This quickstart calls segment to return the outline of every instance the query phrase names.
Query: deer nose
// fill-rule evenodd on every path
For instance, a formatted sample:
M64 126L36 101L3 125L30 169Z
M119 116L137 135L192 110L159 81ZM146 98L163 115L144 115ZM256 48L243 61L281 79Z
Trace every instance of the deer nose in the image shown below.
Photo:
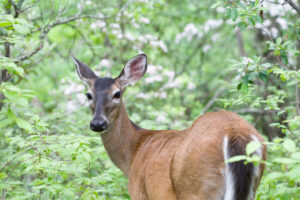
M106 121L102 120L92 120L90 124L90 128L92 131L99 132L106 130L108 127L108 125Z

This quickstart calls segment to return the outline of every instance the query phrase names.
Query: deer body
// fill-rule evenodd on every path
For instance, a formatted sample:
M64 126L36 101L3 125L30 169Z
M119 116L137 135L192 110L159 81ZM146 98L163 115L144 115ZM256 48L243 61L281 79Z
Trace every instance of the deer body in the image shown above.
M143 129L134 124L129 118L119 93L123 92L129 80L138 80L146 71L145 55L141 54L128 62L117 79L99 79L82 63L76 60L77 71L80 78L88 83L93 99L90 104L94 116L90 125L91 129L101 133L101 137L106 150L114 164L122 170L129 179L129 191L132 200L216 200L249 200L254 199L256 190L264 170L263 163L256 167L252 164L243 165L243 161L233 163L225 163L231 156L245 154L246 145L252 141L260 142L261 146L254 152L264 160L266 156L266 147L262 144L263 140L260 134L249 124L237 115L227 111L220 111L201 115L189 128L182 130L168 130L156 131Z

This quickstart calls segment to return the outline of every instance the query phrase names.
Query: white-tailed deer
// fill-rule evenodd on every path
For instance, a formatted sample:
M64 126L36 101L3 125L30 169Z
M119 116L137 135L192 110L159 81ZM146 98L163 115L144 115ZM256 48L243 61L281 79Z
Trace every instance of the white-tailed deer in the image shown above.
M87 66L74 58L79 78L88 85L87 96L93 116L90 126L91 130L101 133L101 137L106 150L114 164L129 178L129 190L132 200L251 200L255 198L255 192L258 186L264 170L264 165L255 166L251 163L245 165L243 161L228 163L224 161L233 156L244 154L246 145L251 141L256 141L261 144L260 148L254 152L265 161L266 155L266 147L262 144L263 139L256 129L234 113L226 111L213 112L202 115L188 128L183 130L147 130L139 127L130 120L122 100L123 94L127 85L140 79L147 70L147 58L145 54L140 54L133 58L126 64L118 77L114 78L100 78Z

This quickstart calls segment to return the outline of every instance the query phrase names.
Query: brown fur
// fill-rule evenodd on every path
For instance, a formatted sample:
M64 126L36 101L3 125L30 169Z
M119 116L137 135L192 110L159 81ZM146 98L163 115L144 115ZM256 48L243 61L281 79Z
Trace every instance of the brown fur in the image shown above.
M225 168L222 147L224 136L226 135L230 138L235 138L238 140L248 140L250 134L254 134L262 143L263 140L259 133L249 124L237 115L227 111L220 111L206 114L201 116L193 123L191 127L181 131L172 130L158 131L147 130L143 129L139 130L134 128L127 115L124 105L122 104L117 120L113 126L105 133L101 135L105 147L112 160L124 173L129 179L129 189L132 200L137 200L178 199L185 200L198 199L209 200L220 199L224 189L224 177L223 172ZM258 186L260 178L255 181L255 191ZM263 172L264 167L261 163L260 167L261 177ZM264 160L266 156L266 149L264 145L263 152Z
M260 142L264 142L262 136L248 123L236 114L226 111L221 111L205 114L201 116L188 128L180 131L176 130L171 130L153 131L140 128L130 121L124 105L121 98L114 99L114 91L119 90L123 93L127 84L142 77L147 68L146 55L142 54L135 57L125 65L127 70L123 69L120 75L116 79L106 78L96 78L93 72L87 66L75 59L78 73L80 78L89 85L89 90L93 95L93 99L90 100L90 106L94 115L94 119L100 119L107 118L108 123L108 127L101 135L104 146L108 154L115 165L120 168L129 179L129 186L130 195L132 200L207 200L222 200L225 190L225 169L223 146L224 137L227 136L236 153L243 152L248 142L252 140L251 135L257 137ZM254 179L253 190L254 194L258 186L264 170L264 165L260 163L260 177ZM263 144L263 159L266 160L266 148Z

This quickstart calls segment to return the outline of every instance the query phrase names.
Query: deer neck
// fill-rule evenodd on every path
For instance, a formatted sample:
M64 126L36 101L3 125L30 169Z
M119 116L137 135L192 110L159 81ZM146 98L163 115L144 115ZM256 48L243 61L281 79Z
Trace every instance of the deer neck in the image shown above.
M128 177L132 160L137 150L137 146L139 143L141 135L137 132L139 128L134 125L130 120L123 102L121 104L120 111L116 119L113 123L108 129L105 133L101 134L102 141L107 152L114 164L123 171L124 174Z

